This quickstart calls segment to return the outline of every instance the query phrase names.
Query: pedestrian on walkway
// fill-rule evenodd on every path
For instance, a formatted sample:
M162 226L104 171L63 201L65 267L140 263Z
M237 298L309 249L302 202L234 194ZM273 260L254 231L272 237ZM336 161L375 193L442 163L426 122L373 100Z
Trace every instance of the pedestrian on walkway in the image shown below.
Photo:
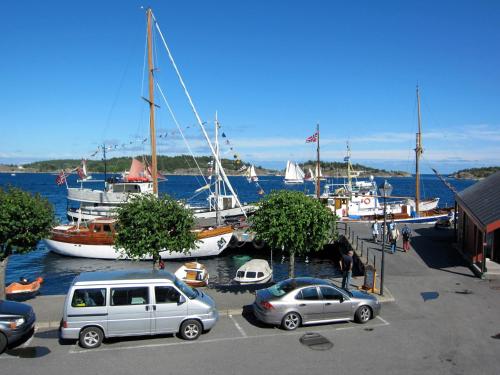
M395 226L394 229L393 229L389 232L391 248L391 252L393 255L396 251L397 241L399 237L399 232L397 228Z
M406 252L410 250L410 245L411 229L405 224L401 231L401 232L403 239L403 250Z
M372 234L374 243L377 243L378 238L379 234L379 224L377 219L375 219L374 223L372 225Z
M342 271L342 288L348 291L350 290L350 286L352 278L353 256L353 252L354 251L350 250L346 254L342 254L342 258L339 263L341 271Z
M387 223L387 242L390 243L391 241L391 234L392 230L397 229L396 225L393 218L392 220L391 220L391 221Z

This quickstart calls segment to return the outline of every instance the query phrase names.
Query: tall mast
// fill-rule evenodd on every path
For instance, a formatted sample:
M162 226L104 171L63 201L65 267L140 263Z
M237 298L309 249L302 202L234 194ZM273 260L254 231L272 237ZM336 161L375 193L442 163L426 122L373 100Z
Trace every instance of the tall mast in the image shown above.
M153 193L158 196L158 185L157 166L156 143L155 129L154 96L153 71L154 71L152 51L152 12L151 8L147 8L147 34L148 54L149 88L149 101L148 99L150 110L150 130L151 146L152 166L151 164L153 183Z
M214 198L216 214L216 224L219 226L221 223L221 217L219 207L220 182L219 179L219 164L215 161L214 169L215 185ZM218 160L220 152L219 150L218 135L218 130L219 126L218 119L218 114L216 110L215 117L215 156Z
M350 192L352 189L351 167L351 163L350 156L351 156L350 149L349 141L347 141L347 158L346 156L347 162L347 170L348 186Z
M103 150L103 154L104 168L104 182L106 186L107 174L107 167L106 150L106 146L104 143L102 146Z
M319 126L319 122L317 125L317 132L316 130L317 138L317 159L316 178L316 195L319 200L320 196L320 141Z
M420 189L420 181L419 160L421 155L423 151L421 140L421 116L420 103L419 88L417 84L416 92L417 96L418 116L418 131L416 134L416 142L415 155L416 165L415 174L416 172L415 181L415 205L416 205L415 209L417 217L419 216Z

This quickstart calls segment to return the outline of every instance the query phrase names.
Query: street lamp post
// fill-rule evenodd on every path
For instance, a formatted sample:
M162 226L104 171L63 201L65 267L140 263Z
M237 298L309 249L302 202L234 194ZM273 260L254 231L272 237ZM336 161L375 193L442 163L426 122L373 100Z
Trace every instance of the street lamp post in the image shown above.
M380 286L380 294L383 295L384 279L385 252L386 230L386 198L391 195L392 191L392 186L385 180L383 185L379 189L379 194L383 197L384 201L383 215L384 217L382 232L383 235L382 248L381 275Z

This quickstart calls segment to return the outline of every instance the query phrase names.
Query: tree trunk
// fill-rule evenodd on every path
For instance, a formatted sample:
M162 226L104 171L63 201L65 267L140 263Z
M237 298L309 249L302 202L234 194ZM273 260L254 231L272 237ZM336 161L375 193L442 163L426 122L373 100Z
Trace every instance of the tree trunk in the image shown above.
M0 300L4 300L6 298L5 291L5 276L9 257L8 256L1 260L0 261Z
M295 256L294 252L292 252L290 253L289 264L289 278L294 278L295 276Z

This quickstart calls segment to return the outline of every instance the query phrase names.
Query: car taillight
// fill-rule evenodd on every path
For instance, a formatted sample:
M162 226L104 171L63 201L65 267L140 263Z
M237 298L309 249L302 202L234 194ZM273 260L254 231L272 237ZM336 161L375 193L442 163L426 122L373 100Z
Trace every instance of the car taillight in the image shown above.
M68 328L67 321L62 320L60 326L61 324L61 328Z
M262 301L260 304L263 309L268 310L274 309L274 306L270 303L266 301Z

